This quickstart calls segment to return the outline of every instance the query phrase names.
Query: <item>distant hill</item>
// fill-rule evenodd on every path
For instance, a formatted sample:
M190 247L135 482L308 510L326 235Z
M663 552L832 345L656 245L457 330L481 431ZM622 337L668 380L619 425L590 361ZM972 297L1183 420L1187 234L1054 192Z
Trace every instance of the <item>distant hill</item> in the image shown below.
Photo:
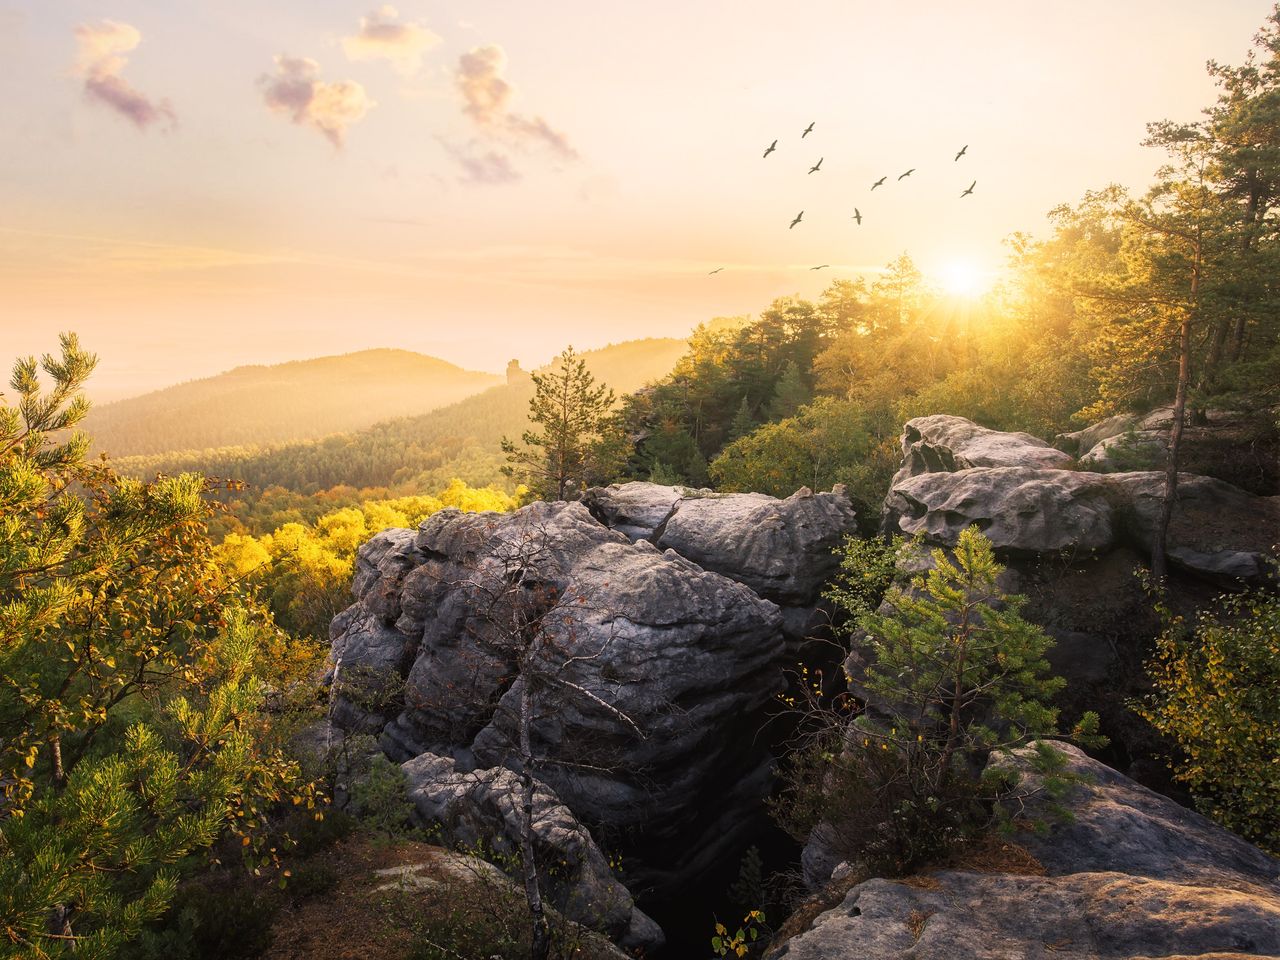
M270 486L282 487L299 494L312 494L338 487L430 489L456 477L477 485L502 481L500 442L503 435L517 437L527 426L528 402L533 393L532 382L520 377L430 413L390 420L347 434L268 447L231 447L176 455L132 457L115 461L117 469L138 476L194 470L213 476L243 480L251 485L249 499ZM625 342L582 354L594 376L621 396L666 375L685 351L685 340L661 338Z
M264 445L315 438L356 430L388 418L430 411L477 393L503 380L497 375L466 370L439 359L404 350L377 349L268 366L243 366L213 377L193 381L93 409L84 424L97 450L118 457L251 444Z

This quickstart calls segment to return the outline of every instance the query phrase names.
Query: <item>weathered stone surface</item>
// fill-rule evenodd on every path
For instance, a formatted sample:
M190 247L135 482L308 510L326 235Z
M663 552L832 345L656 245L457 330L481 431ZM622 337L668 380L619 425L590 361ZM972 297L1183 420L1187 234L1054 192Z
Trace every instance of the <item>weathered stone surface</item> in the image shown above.
M415 652L405 683L403 712L383 728L382 747L401 762L427 750L493 768L514 763L520 699L525 689L510 645L496 632L486 607L511 572L504 558L523 549L527 555L523 583L540 597L565 598L548 620L532 669L556 680L535 686L532 734L542 776L577 816L594 828L642 840L627 857L641 883L659 887L688 880L739 839L770 787L770 756L757 737L765 706L781 690L782 616L777 606L740 584L646 541L634 542L598 522L582 504L534 504L514 514L468 514L445 510L424 521L413 539L412 569L400 575L395 626L390 628L360 601L335 621L334 651L346 651L373 628L413 638Z
M669 549L705 568L749 586L756 593L783 606L813 606L818 600L821 587L837 565L832 552L854 528L855 513L842 486L829 493L814 494L806 488L783 500L763 494L724 494L635 482L589 490L582 501L600 521L634 539L651 539L660 549Z
M1120 414L1105 419L1082 430L1060 434L1055 437L1055 446L1068 453L1078 456L1092 450L1098 443L1124 433L1134 427L1137 418L1127 414Z
M918 474L894 483L885 503L886 524L891 531L909 535L921 534L932 544L954 546L964 528L976 524L998 549L1026 554L1054 552L1070 548L1082 551L1106 550L1116 542L1114 507L1103 477L1084 472L1028 467L1001 467Z
M904 463L894 479L894 485L911 477L934 472L953 472L974 467L1034 467L1043 469L1064 468L1072 463L1071 456L1026 433L1007 433L982 427L964 418L940 414L912 419L905 424L901 440Z
M1041 863L1045 872L979 873L948 869L904 882L874 879L852 887L839 906L820 915L809 929L769 953L774 960L873 960L908 957L924 960L1037 957L1108 958L1248 956L1280 954L1280 863L1194 813L1142 787L1064 744L1071 770L1093 779L1074 789L1065 802L1075 821L1057 824L1043 837L1027 832L1016 837ZM1025 758L1017 756L1004 761L1026 770Z
M814 494L805 488L782 501L762 494L729 494L682 500L657 539L658 547L671 549L700 565L745 584L762 597L787 605L813 605L822 586L839 562L832 552L854 528L855 512L842 488L829 493Z
M415 564L413 531L401 529L389 529L374 535L358 553L352 587L353 594L364 602L368 609L387 623L393 623L400 615L398 604L399 588L404 576Z
M1107 473L1131 470L1135 467L1156 468L1164 463L1168 454L1168 433L1161 431L1133 431L1104 438L1080 456L1079 461L1082 466L1095 471Z
M563 915L590 928L604 931L626 948L658 949L664 940L660 927L634 905L630 892L615 878L605 857L587 830L546 784L535 783L532 825L536 854L541 862L555 867L543 876L550 904ZM522 824L522 788L519 776L504 767L461 772L453 760L426 752L403 764L418 820L425 826L441 827L451 842L465 846L482 844L502 856L518 856Z
M637 481L587 489L581 501L595 517L611 529L624 533L631 540L645 539L649 540L686 495L684 488Z

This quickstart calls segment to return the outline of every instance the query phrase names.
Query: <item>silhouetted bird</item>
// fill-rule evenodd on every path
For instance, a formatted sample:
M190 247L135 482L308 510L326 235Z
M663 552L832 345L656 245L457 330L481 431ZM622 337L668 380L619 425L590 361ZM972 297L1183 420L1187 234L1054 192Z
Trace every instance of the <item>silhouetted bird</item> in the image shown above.
M819 171L824 158L820 158L820 159L814 166L809 169L808 173L811 174L815 172Z
M808 135L814 128L814 122L811 122L806 129L802 132L802 139Z
M962 198L971 194L974 192L974 188L976 185L976 179L970 185L960 196Z
M967 144L955 155L954 160L957 161L967 153Z
M909 176L913 173L915 168L912 168L897 177L897 180L900 181L905 178Z
M811 266L810 270L815 271L830 267L829 263L816 266L812 267Z
M794 226L800 223L802 219L804 210L801 210L789 225L789 229L794 228Z
M710 271L708 275L713 275L718 273L722 271L725 267L719 267Z
M871 190L873 190L880 186L887 180L887 176L883 176L871 186Z
M768 155L776 150L777 141L776 138L766 150L763 155L766 159Z
M853 217L856 220L858 225L860 226L862 219L859 209L855 207L855 213Z

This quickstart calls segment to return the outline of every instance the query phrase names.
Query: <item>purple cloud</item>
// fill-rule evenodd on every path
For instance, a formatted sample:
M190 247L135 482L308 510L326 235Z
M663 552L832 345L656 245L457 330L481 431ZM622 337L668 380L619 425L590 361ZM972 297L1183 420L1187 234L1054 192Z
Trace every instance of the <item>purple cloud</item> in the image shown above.
M141 43L141 33L132 25L106 20L98 24L80 24L74 29L78 47L76 72L84 78L84 92L87 99L105 106L127 119L143 131L156 123L163 129L171 129L177 125L177 115L167 99L153 100L132 85L120 75L128 61L127 55Z

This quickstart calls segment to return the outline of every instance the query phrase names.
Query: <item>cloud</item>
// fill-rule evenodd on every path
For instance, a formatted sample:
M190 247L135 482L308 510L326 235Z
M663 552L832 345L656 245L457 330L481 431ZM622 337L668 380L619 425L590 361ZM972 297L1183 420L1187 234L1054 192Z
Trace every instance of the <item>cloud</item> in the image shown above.
M343 49L351 61L386 59L401 75L410 76L420 70L423 53L441 42L441 38L420 22L400 21L397 9L390 5L385 5L361 18L358 34L342 38Z
M497 185L517 182L521 176L508 155L496 149L484 149L474 141L466 147L455 146L442 138L438 138L441 144L460 166L463 174L458 180L464 184L477 185Z
M566 135L556 130L541 116L527 117L511 111L510 104L516 93L515 87L503 76L506 65L505 53L499 45L490 45L475 48L460 57L455 80L463 99L463 111L484 131L521 143L539 143L547 147L558 157L565 160L577 159L577 153L570 144Z
M132 25L105 20L97 24L81 24L74 27L78 48L76 71L84 80L84 92L87 99L105 105L144 130L155 123L170 129L177 125L177 116L168 100L152 100L120 76L128 61L127 55L141 43L141 33Z
M322 133L337 149L342 147L348 127L363 118L376 104L366 93L362 85L354 81L324 82L319 77L319 63L308 58L296 58L281 54L275 57L276 74L262 76L259 81L266 105L275 112L288 115L295 124L310 126Z

